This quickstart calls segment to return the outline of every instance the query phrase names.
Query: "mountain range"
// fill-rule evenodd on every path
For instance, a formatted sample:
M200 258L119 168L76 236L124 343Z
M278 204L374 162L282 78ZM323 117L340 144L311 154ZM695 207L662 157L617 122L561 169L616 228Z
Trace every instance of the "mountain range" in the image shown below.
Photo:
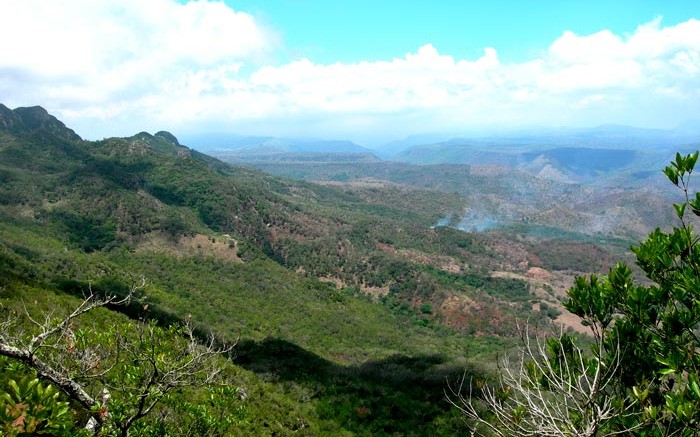
M615 125L605 125L590 129L570 128L509 131L459 137L444 135L415 135L371 150L348 141L292 140L269 137L249 137L225 135L201 135L193 138L197 147L225 161L259 168L266 163L273 165L322 163L329 164L374 163L384 161L421 165L450 164L498 165L520 170L538 177L564 183L578 183L617 186L638 186L663 182L654 170L659 169L678 152L686 153L697 149L700 144L700 123L688 122L670 130L637 128Z
M446 381L459 379L465 371L486 376L494 355L515 344L517 318L524 316L548 326L561 314L559 296L576 271L596 271L610 264L615 247L587 241L521 239L517 235L466 233L449 226L435 226L442 218L460 215L466 198L456 194L392 183L317 184L272 176L259 171L230 165L181 144L171 132L139 133L129 137L86 142L41 107L9 109L2 105L0 113L0 309L5 314L60 312L77 304L86 292L122 293L141 277L145 278L144 301L124 308L111 308L81 321L91 327L147 319L163 325L188 321L196 324L199 332L211 332L222 341L238 341L226 370L242 395L230 400L240 417L227 428L226 435L376 435L381 434L446 435L468 431L465 423L444 397ZM206 392L179 392L142 426L167 426L158 421L168 417L192 417L183 409L191 399L205 398ZM28 376L27 369L15 366L1 373L1 379ZM34 326L26 319L28 333Z

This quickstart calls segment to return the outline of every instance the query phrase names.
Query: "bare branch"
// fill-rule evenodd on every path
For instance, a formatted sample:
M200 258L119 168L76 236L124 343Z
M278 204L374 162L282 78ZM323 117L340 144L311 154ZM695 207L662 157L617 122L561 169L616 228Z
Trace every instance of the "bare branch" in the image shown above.
M16 359L28 365L36 370L39 375L55 384L62 390L72 398L88 409L96 405L95 400L86 392L82 386L68 376L57 371L40 359L26 350L17 348L6 344L0 343L0 355Z
M565 347L563 331L558 337L553 351L548 351L546 340L532 337L526 328L523 337L523 345L514 364L506 357L502 360L497 387L490 387L480 383L477 392L471 380L466 393L464 377L456 387L449 387L448 400L468 418L476 424L475 435L482 435L480 429L489 431L489 435L504 436L589 436L614 435L631 432L639 426L617 430L604 427L611 420L632 415L631 408L635 401L631 401L622 411L613 401L608 388L620 365L620 345L605 356L587 356L582 349L572 344ZM598 350L604 354L602 339L598 338Z

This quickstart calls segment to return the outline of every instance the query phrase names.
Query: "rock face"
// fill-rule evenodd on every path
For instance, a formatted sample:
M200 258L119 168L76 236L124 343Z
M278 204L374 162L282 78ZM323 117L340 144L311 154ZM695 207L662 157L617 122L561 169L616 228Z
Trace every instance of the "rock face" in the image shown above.
M16 134L24 134L43 129L48 131L60 138L72 141L79 141L83 139L55 117L51 115L41 106L25 107L20 107L12 110L0 103L0 130Z
M4 105L0 103L0 130L11 132L16 132L23 128L23 123L20 117L13 111Z

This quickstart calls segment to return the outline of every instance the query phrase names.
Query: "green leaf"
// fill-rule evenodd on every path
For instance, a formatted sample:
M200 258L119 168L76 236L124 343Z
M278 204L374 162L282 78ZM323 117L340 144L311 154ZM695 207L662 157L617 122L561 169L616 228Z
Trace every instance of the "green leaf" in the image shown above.
M676 155L675 167L677 168L679 173L682 175L685 171L685 160L680 153L677 152Z
M673 204L675 211L676 209L677 216L681 219L683 218L685 209L687 205L686 203L681 203L683 204Z
M21 401L22 400L21 391L16 381L11 379L8 383L17 401Z
M699 386L697 381L695 380L693 380L690 382L690 386L693 392L697 398L700 398L700 386Z
M632 390L636 398L637 398L642 402L644 402L647 398L649 393L649 389L648 388L644 390L639 389L637 386L633 386Z
M697 151L692 154L688 155L687 160L687 170L690 174L692 172L697 161L699 152Z
M668 166L664 168L663 172L667 177L674 185L678 186L679 182L678 171L672 167Z

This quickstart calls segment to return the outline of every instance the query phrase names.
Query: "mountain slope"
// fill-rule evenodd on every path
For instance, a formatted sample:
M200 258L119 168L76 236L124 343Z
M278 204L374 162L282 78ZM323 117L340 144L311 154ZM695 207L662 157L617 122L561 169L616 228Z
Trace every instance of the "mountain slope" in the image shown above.
M698 124L689 122L672 130L646 129L612 125L605 125L588 129L546 129L538 131L509 132L415 144L404 149L391 158L396 161L415 164L449 164L504 165L542 177L566 183L588 183L611 186L637 186L663 183L663 178L648 178L648 172L664 167L677 151L692 152L700 139Z
M457 233L432 226L445 217L462 217L464 199L454 194L444 194L399 186L375 185L323 186L274 178L258 172L229 166L180 145L172 135L162 132L155 135L141 133L129 138L114 138L92 143L68 141L41 130L17 136L5 132L0 147L0 175L4 182L0 190L0 200L6 213L39 224L54 237L66 241L74 251L116 253L117 248L137 252L149 248L169 253L184 251L194 254L211 250L226 259L275 263L283 267L376 296L389 307L408 314L422 323L440 323L468 332L510 333L514 322L506 315L531 310L524 302L529 299L526 290L517 306L499 293L504 286L525 287L520 282L509 285L489 272L507 265L522 265L521 261L510 263L509 254L484 250L493 237ZM478 310L465 304L459 309L470 315L468 324L450 302L451 296L460 296L461 301L479 300ZM508 268L525 272L529 266Z
M674 219L666 206L672 193L663 186L657 188L656 181L662 181L661 172L652 169L641 174L611 171L606 183L573 183L568 176L547 165L543 165L537 174L503 165L448 164L420 165L392 162L362 163L291 163L255 162L248 165L276 175L311 181L325 181L325 183L358 185L365 184L399 184L404 187L435 190L445 193L458 193L461 198L461 210L456 204L454 210L433 224L449 224L466 230L513 229L519 234L539 233L542 228L586 235L592 238L619 238L634 241L657 227L663 227Z
M60 138L72 141L78 141L82 139L72 130L68 128L60 121L50 114L43 108L39 106L29 107L22 107L11 110L4 105L0 103L0 129L10 133L21 134L33 132L39 130L45 130Z
M443 398L443 380L461 374L467 362L480 362L512 335L515 315L529 314L545 322L549 316L533 309L526 281L490 275L490 268L501 268L507 262L482 239L445 228L431 229L431 225L462 202L459 196L395 186L343 186L319 185L276 178L257 171L230 166L179 144L176 138L166 132L92 142L75 139L53 122L35 128L17 127L24 119L12 112L0 133L0 282L4 308L53 296L60 301L81 295L86 289L123 290L143 274L147 281L147 304L127 308L126 313L135 318L153 318L164 324L190 318L203 330L212 330L223 339L241 338L236 362L256 374L243 380L265 392L254 399L275 411L273 432L291 433L296 425L287 414L300 414L310 429L331 434L417 433L428 435L466 430ZM262 427L264 407L250 405L250 421ZM275 408L264 400L265 396L283 396ZM277 411L294 398L297 409Z

